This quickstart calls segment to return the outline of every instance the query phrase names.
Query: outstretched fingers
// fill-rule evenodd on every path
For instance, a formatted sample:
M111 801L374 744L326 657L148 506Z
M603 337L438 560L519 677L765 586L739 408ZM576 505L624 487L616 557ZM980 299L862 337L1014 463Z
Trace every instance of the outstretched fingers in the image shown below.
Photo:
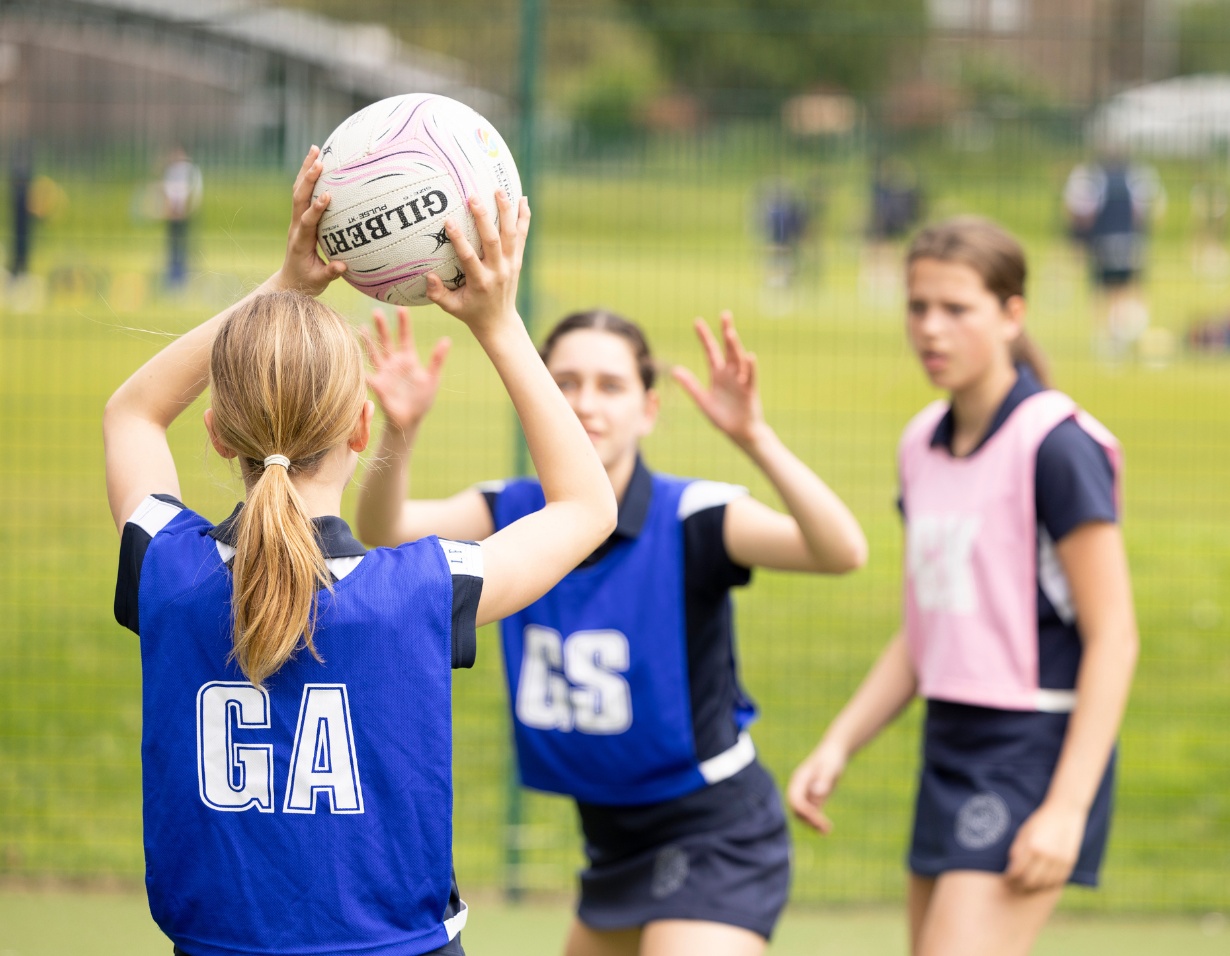
M446 337L442 337L435 345L429 359L428 368L429 373L433 379L438 379L441 374L443 366L452 343L450 338Z
M677 365L671 368L671 376L698 405L704 408L706 395L704 388L694 374L687 367Z
M515 202L501 189L495 197L499 218L499 227L501 247L504 254L519 270L528 232L530 212L527 198L522 196Z
M740 340L734 325L733 314L729 311L723 311L720 316L720 320L725 349L725 357L727 364L733 366L737 372L737 377L740 382L745 384L749 382L754 370L754 357L747 353Z
M296 219L304 213L309 207L316 182L323 167L319 160L320 152L319 146L312 145L309 150L296 176L292 190L292 205L293 215Z
M382 309L373 309L372 315L375 337L367 327L361 328L360 332L370 364L375 368L380 367L390 350L390 344L387 320Z
M725 363L721 349L716 339L703 318L697 317L694 321L694 326L709 365L711 374L715 374L723 368Z
M396 310L398 325L398 347L401 351L406 352L413 356L417 356L412 324L408 307L399 305Z

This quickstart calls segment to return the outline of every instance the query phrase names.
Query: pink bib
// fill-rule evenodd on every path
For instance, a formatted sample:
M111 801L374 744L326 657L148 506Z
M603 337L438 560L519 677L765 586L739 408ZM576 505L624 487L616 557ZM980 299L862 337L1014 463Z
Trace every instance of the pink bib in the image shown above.
M929 443L949 404L938 400L923 410L907 426L899 447L899 465L906 525L905 612L906 636L922 696L1000 709L1066 711L1074 705L1074 693L1039 688L1037 598L1038 576L1038 523L1035 504L1035 474L1038 446L1060 422L1072 417L1107 450L1115 474L1117 498L1121 451L1112 435L1064 394L1049 389L1024 399L980 449L963 459Z

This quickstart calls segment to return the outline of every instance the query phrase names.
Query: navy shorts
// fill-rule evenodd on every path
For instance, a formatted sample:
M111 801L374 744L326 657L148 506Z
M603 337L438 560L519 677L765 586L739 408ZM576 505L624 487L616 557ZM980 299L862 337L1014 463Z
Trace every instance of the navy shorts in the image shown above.
M788 898L792 850L778 790L764 768L754 763L736 776L683 797L650 807L608 808L580 805L589 866L580 874L579 920L596 931L637 928L658 920L702 920L742 927L769 939Z
M908 859L910 871L921 877L934 877L951 870L1006 871L1011 844L1021 824L1044 801L1067 730L1069 714L1014 712L932 700L928 702L924 735L923 764L917 797L912 842ZM1088 817L1080 854L1068 882L1096 887L1110 825L1115 758L1112 753Z

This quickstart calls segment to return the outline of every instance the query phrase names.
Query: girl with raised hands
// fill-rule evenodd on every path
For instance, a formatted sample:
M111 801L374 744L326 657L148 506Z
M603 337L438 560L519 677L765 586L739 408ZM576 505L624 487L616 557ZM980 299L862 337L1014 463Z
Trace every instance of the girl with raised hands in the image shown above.
M702 951L714 956L761 954L786 901L789 881L789 839L777 789L758 759L748 729L757 712L738 684L729 589L748 583L752 567L839 574L862 565L867 548L860 527L845 505L776 435L761 412L756 358L743 349L729 313L722 316L719 340L701 319L695 325L710 370L707 386L681 367L673 375L712 423L761 469L783 499L787 513L768 508L734 485L653 474L641 459L639 442L652 431L657 414L656 368L644 335L635 324L606 311L569 315L546 337L541 358L596 450L620 506L615 532L543 598L502 622L504 656L521 780L526 786L575 799L589 865L580 878L580 904L564 950L570 956L663 956ZM394 343L382 313L376 314L370 383L387 416L379 453L361 488L357 525L363 539L388 545L436 534L482 540L540 505L543 493L538 479L518 479L468 488L444 500L406 499L410 451L439 386L447 342L437 344L426 366L419 363L411 338L408 312L398 311L399 337Z
M115 391L103 414L108 498L122 541L115 607L117 620L140 635L143 675L144 837L150 912L181 955L459 953L466 912L452 872L451 671L475 660L475 626L512 614L547 590L608 534L615 520L614 500L589 441L536 355L513 306L529 217L528 205L496 197L500 226L479 202L470 203L484 248L481 261L458 228L447 227L468 276L464 288L449 292L437 276L429 279L429 296L466 325L493 361L519 415L545 491L543 506L479 544L428 538L398 549L366 551L339 516L342 493L369 438L373 406L366 398L361 348L344 319L314 298L345 268L318 258L315 229L330 197L310 198L322 167L314 146L295 180L284 266L250 296L164 348ZM247 499L217 526L182 504L166 429L209 384L205 427L218 454L238 461Z
M900 505L905 529L905 624L791 780L787 798L796 815L823 834L831 829L823 809L852 755L876 736L917 694L927 700L922 761L909 862L908 906L911 952L917 956L1013 956L1028 953L1068 882L1095 886L1109 829L1115 743L1135 663L1138 643L1127 564L1118 522L1121 457L1116 439L1065 395L1048 387L1040 354L1024 336L1026 257L1015 239L986 219L958 218L921 230L907 251L908 338L931 383L949 394L920 412L906 427L899 446Z

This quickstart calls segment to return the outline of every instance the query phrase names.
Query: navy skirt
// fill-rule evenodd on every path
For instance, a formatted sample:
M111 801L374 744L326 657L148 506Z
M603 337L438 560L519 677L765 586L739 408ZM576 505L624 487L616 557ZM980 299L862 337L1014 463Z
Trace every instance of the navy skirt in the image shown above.
M791 849L779 793L771 778L757 762L734 777L672 801L644 807L601 807L579 804L589 866L581 873L578 918L595 930L617 930L641 927L656 920L701 920L742 927L769 939L789 896Z
M973 870L1003 873L1008 866L1008 852L1022 823L1039 807L1046 795L1067 730L1069 714L1010 711L932 700L927 703L922 769L917 796L912 842L908 859L911 873L932 878L951 870ZM1110 827L1115 760L1112 753L1088 817L1080 854L1068 882L1096 887Z

